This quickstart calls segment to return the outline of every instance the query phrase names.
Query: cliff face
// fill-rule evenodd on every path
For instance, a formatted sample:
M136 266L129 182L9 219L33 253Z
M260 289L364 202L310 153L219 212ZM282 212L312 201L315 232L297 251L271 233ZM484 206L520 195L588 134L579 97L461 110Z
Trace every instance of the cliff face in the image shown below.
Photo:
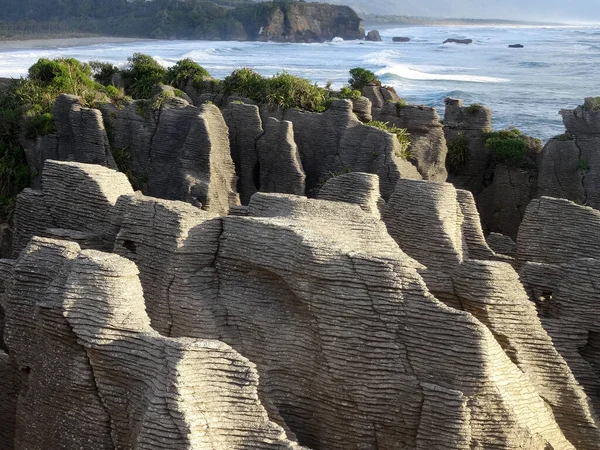
M321 42L338 37L348 40L364 38L364 27L362 19L348 6L298 2L288 3L274 3L241 8L235 14L237 18L244 26L249 40L285 42Z

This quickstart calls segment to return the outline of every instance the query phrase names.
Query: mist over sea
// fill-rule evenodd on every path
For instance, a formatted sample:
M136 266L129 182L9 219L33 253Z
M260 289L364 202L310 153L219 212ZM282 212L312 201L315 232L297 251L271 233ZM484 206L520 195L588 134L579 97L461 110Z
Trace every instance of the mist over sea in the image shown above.
M84 61L101 60L123 65L134 52L146 53L168 66L183 58L191 58L208 69L213 76L221 78L241 67L250 67L267 76L283 70L311 79L323 86L329 81L339 88L347 81L349 69L358 66L367 68L377 73L384 83L395 87L399 94L410 102L437 107L443 117L443 99L448 96L463 98L466 104L476 102L490 106L494 111L494 128L517 127L527 133L545 140L564 131L558 111L563 108L572 108L582 103L584 96L600 96L600 27L398 27L388 26L379 28L385 42L337 41L320 44L290 44L245 42L183 41L146 41L49 48L19 48L5 42L0 50L0 77L18 77L26 74L27 68L40 58L73 57ZM473 45L441 44L446 38L469 38L474 40ZM413 40L408 43L392 43L392 36L406 36ZM524 44L524 49L509 49L508 44Z

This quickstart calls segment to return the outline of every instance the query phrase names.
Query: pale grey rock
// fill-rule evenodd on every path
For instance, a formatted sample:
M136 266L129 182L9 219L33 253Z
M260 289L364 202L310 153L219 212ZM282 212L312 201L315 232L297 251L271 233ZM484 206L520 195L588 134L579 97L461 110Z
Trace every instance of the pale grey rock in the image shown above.
M480 217L472 194L468 191L457 189L456 196L463 218L462 231L463 229L463 241L466 245L467 254L469 259L490 260L499 260L510 261L509 259L497 254L491 249L486 240L482 229Z
M539 163L539 193L542 195L565 198L600 210L600 111L589 111L581 106L572 110L561 110L566 132L560 139L553 139L548 142L541 155Z
M16 257L34 235L47 236L47 229L58 228L95 235L96 244L103 242L105 248L111 248L118 230L111 221L112 211L121 195L132 195L133 191L127 177L121 173L102 166L72 162L65 162L48 160L45 164L43 175L43 191L26 189L18 195L15 216L15 235L13 243L13 253Z
M7 286L3 302L6 315L6 324L4 332L5 343L13 364L18 368L21 378L16 410L16 421L14 431L14 450L39 450L53 448L76 449L84 448L113 450L110 419L97 392L94 375L84 348L80 345L63 315L63 301L62 288L68 267L79 251L77 244L34 237L13 267L12 277Z
M214 265L222 229L221 220L186 203L139 196L121 199L127 203L122 209L120 229L115 241L114 252L136 263L140 271L140 280L144 287L146 307L153 329L167 336L186 336L185 331L193 319L207 333L198 337L218 337L218 330L224 327L226 315L218 304L207 303L207 311L201 310L201 298L216 298L218 279Z
M411 155L410 160L415 163L417 169L424 179L438 181L446 181L447 173L445 162L447 151L446 141L442 125L435 108L427 107L420 105L409 105L399 106L395 103L387 102L378 110L374 110L374 119L396 127L405 129L409 132L410 145L409 150Z
M228 127L229 131L230 146L232 159L235 165L236 173L238 177L237 190L240 196L240 200L243 205L247 205L252 195L259 190L260 182L260 169L258 157L257 141L264 133L260 112L257 106L243 103L236 103L230 102L223 110L223 116Z
M448 180L459 188L468 190L477 196L483 189L487 169L491 161L491 151L485 147L484 133L492 130L491 124L492 110L484 106L475 106L465 107L461 99L446 98L445 103L444 130L446 141L448 145L461 134L468 139L470 156L467 165L457 173L449 175Z
M597 426L597 417L590 405L588 399L567 363L554 347L553 340L543 328L533 303L529 299L520 282L517 274L510 265L500 262L468 260L453 275L456 291L462 305L489 329L511 359L529 378L535 386L540 395L551 408L566 438L578 449L597 449L600 442L600 431Z
M369 122L373 120L372 113L372 106L370 100L363 96L352 100L353 108L354 113L360 121L365 122Z
M495 232L505 234L516 240L519 228L529 202L537 195L537 178L535 170L510 167L504 164L496 164L494 171L493 182L477 195L477 202L482 221L485 225L486 232Z
M235 188L237 180L233 163L231 159L228 129L218 108L211 104L204 104L196 108L183 99L176 97L161 98L159 94L149 101L139 100L119 110L114 104L103 108L104 117L110 129L113 148L123 149L129 158L132 173L145 194L167 199L187 201L210 211L226 214L230 206L238 205L239 201Z
M600 211L591 208L578 205L565 199L543 197L531 201L527 209L519 231L517 242L517 263L522 264L529 262L535 262L549 264L557 264L566 263L579 258L593 258L600 259Z
M14 233L12 243L12 249L13 257L17 257L21 250L25 248L31 238L35 235L41 234L47 228L53 226L53 219L45 203L42 191L26 188L17 195L14 219Z
M59 160L104 165L111 168L117 168L112 156L111 149L100 111L96 109L82 107L80 98L73 95L61 94L54 103L54 120L57 131L57 151Z
M305 195L305 175L297 146L294 140L294 131L292 123L288 121L279 121L274 118L269 118L264 125L264 133L257 142L257 149L260 171L260 191L301 195Z
M100 394L111 418L115 448L153 449L228 448L300 449L298 444L288 439L284 430L269 419L257 395L258 376L254 364L220 341L165 338L152 329L145 311L141 284L137 278L138 270L133 263L121 257L86 249L78 255L65 284L65 316L89 356Z
M515 242L508 236L498 233L492 233L487 236L486 240L489 246L494 252L512 257L516 257L517 250L517 246Z
M422 178L413 165L400 157L400 144L395 136L384 130L362 124L352 112L352 103L348 100L339 100L333 102L330 108L323 113L311 113L291 109L284 112L281 119L292 122L294 131L294 139L298 147L303 168L306 175L306 193L310 196L316 195L320 186L334 173L355 172L373 173L379 176L381 195L384 199L389 198L399 178Z
M385 204L379 193L379 181L378 177L372 174L357 172L345 174L330 178L319 191L317 198L319 199L333 201L357 204L366 213L379 219L384 208Z

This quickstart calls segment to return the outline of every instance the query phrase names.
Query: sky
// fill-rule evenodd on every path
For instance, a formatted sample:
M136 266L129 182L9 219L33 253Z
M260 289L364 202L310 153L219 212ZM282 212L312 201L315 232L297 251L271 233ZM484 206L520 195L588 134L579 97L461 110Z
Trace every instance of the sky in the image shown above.
M346 4L363 13L388 14L440 17L463 18L502 19L532 21L565 22L595 22L600 23L600 0L335 0L331 3Z

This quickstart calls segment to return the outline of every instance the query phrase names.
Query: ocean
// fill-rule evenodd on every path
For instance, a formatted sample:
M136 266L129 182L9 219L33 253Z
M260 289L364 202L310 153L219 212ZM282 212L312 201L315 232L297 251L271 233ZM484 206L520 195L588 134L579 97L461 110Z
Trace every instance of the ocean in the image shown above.
M0 50L0 77L18 77L26 74L27 68L40 58L73 57L84 61L101 60L123 66L134 51L149 54L168 67L181 58L191 58L206 68L215 77L222 78L237 68L250 67L265 75L271 75L283 70L312 80L323 86L330 81L334 87L341 87L348 80L348 70L354 67L364 67L376 72L385 84L393 86L408 102L437 107L442 117L444 97L460 97L467 103L482 103L494 110L493 126L498 129L516 126L526 133L544 140L565 131L558 110L565 108L573 109L587 96L600 96L600 27L461 27L408 27L380 26L383 42L344 41L337 39L323 44L300 44L282 43L146 40L78 46L17 48L5 42ZM472 45L442 44L448 38L468 38L474 41ZM404 36L412 38L409 43L392 43L392 36ZM523 44L525 49L509 49L508 44Z

